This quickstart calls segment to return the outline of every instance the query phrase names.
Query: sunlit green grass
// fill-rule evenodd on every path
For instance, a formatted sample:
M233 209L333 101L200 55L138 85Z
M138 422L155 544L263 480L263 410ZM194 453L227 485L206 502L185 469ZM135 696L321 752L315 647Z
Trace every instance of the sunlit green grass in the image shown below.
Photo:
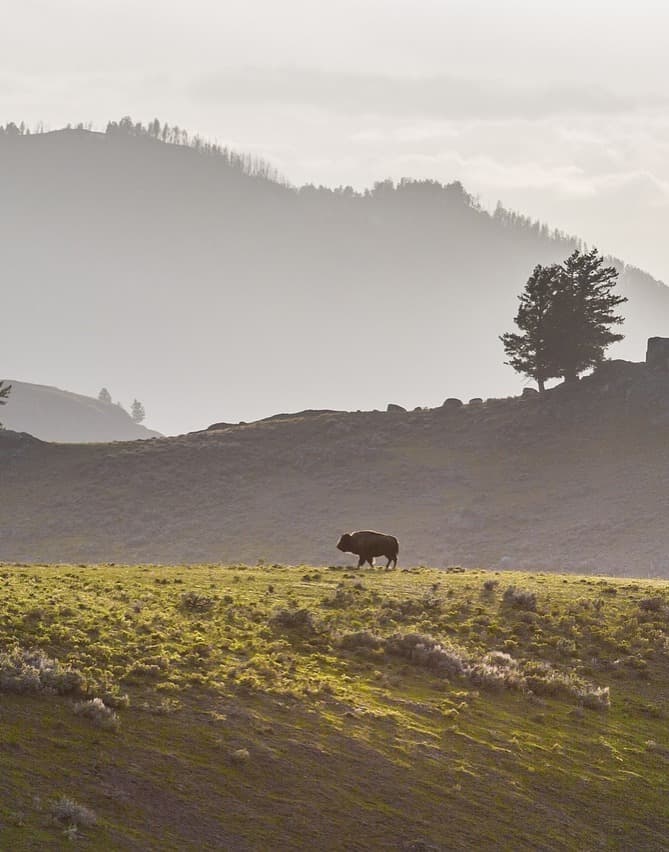
M67 846L73 827L53 822L50 802L65 795L96 812L97 824L76 829L77 841L93 848L300 848L349 849L394 848L418 840L445 848L666 848L666 775L669 765L669 583L521 573L358 570L278 566L4 566L0 567L0 652L36 651L83 676L77 695L0 692L3 739L0 755L1 831L12 849ZM112 705L119 723L107 726L74 704L102 698ZM480 675L492 651L519 675L505 682ZM443 655L466 662L464 670L440 667ZM586 700L610 690L610 706Z

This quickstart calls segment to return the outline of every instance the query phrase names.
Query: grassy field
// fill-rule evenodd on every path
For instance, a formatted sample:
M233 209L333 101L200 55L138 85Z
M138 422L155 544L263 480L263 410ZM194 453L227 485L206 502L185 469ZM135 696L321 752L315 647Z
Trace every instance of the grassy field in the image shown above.
M156 566L0 564L0 849L68 849L72 841L90 849L346 849L668 849L669 582L526 573L417 569L398 571L247 565Z

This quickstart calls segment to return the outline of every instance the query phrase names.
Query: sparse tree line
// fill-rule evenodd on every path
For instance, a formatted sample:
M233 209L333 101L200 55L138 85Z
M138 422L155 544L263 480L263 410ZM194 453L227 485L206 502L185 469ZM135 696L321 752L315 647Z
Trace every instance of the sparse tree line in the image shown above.
M133 421L138 424L144 421L146 414L143 404L135 398L131 406L130 415ZM0 381L0 405L6 405L13 386L7 384L5 381ZM109 404L113 404L111 394L104 386L98 394L98 399L102 402ZM125 410L120 402L114 403L122 409ZM3 428L0 422L0 429Z
M286 183L277 169L260 157L235 152L224 146L210 142L197 135L189 135L187 131L177 125L171 126L155 118L146 125L141 122L134 122L128 115L117 121L109 121L106 127L106 135L146 137L169 144L192 148L200 153L220 158L230 167L252 177L257 177L280 183Z
M210 142L197 135L191 135L184 129L176 125L170 126L156 118L145 125L141 122L134 122L128 115L117 121L107 122L105 133L109 136L129 136L149 138L169 144L192 148L200 153L222 159L227 166L248 176L263 179L283 185L288 183L275 167L261 157L235 152L225 146ZM0 138L5 137L9 138L50 132L50 128L41 121L32 129L23 121L18 124L9 121L5 126L0 125ZM68 123L64 129L93 131L93 124L80 122L75 125Z
M130 415L133 421L138 424L144 421L146 416L145 409L142 403L135 398L130 408ZM103 387L98 394L98 400L109 405L114 404L125 411L125 409L120 401L113 403L111 394L106 387Z
M177 125L171 125L156 118L146 124L134 122L130 116L125 116L117 121L109 121L104 132L110 136L146 137L168 144L192 148L200 153L222 159L230 167L248 176L261 178L287 186L288 182L273 166L261 157L235 152L227 147L206 140L198 134L192 135ZM329 187L306 184L294 190L303 197L335 196L346 199L390 200L393 196L418 195L423 197L430 195L447 203L463 204L479 211L481 207L477 199L466 191L459 180L445 185L436 180L403 178L396 182L390 179L375 182L372 187L359 191L350 186ZM491 219L502 225L548 240L556 240L567 243L574 248L582 248L578 239L546 224L505 208L499 201ZM0 125L0 137L13 137L50 132L50 128L42 122L37 123L32 130L23 121L18 124L10 122L4 126ZM74 124L68 123L64 129L93 130L92 122Z

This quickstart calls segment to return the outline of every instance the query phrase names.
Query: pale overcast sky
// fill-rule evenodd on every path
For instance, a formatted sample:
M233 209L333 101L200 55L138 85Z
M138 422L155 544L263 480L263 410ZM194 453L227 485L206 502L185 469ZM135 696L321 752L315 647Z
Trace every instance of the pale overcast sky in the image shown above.
M41 120L52 128L81 121L103 128L107 120L127 114L145 121L155 116L194 132L268 157L290 181L363 186L388 176L432 177L444 181L458 179L486 205L502 203L571 232L669 282L669 95L668 7L665 0L618 1L565 0L282 0L0 0L0 122L24 120L32 126Z

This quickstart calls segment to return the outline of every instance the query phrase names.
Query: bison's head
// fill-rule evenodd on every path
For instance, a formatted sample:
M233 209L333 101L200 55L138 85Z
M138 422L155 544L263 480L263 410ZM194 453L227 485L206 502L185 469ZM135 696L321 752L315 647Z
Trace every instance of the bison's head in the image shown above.
M347 533L342 535L339 540L336 546L340 551L345 552L351 552L350 547L352 543L351 535Z

